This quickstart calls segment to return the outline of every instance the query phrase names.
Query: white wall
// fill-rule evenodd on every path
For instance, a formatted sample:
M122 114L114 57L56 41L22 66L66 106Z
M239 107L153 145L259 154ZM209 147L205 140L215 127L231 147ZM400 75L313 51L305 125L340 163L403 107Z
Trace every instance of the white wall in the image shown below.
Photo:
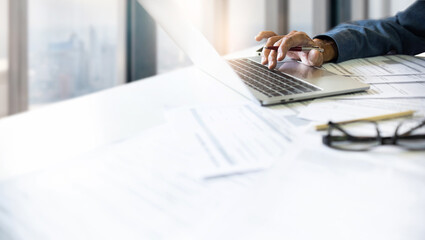
M354 0L356 1L351 1L351 20L355 20L354 21L358 20L362 20L366 18L367 18L367 11L366 11L368 6L367 4L367 0Z
M229 22L227 32L228 30L227 43L227 52L232 52L244 49L248 46L252 46L257 44L254 38L257 33L261 31L265 30L266 20L266 15L265 17L266 10L265 5L267 0L229 0L229 14L228 18Z
M395 15L397 12L402 11L414 2L416 1L414 0L369 0L369 18L371 18L376 19Z
M301 31L305 32L310 35L313 35L313 1L315 0L290 0L289 3L289 31L294 30Z
M410 5L416 1L414 0L391 0L391 6L390 11L391 15L395 15L397 12L402 11Z
M369 16L367 16L371 19L379 19L381 18L390 16L390 7L391 1L387 0L369 0Z
M312 36L318 35L323 33L329 30L328 21L329 23L328 19L330 12L329 5L329 1L325 0L316 0L312 1L312 8L314 11L312 10L311 27L312 25Z

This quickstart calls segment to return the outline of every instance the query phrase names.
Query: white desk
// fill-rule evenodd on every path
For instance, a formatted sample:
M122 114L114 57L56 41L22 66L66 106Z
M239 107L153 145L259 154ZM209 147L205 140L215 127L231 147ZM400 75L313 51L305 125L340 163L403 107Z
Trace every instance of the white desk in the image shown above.
M404 159L390 158L399 151L384 152L376 161L362 161L361 155L340 153L329 150L321 155L307 150L300 155L297 162L290 163L290 168L286 169L279 163L269 173L270 183L261 191L253 191L250 199L240 200L249 203L223 217L210 229L206 228L205 235L231 239L274 239L280 236L290 239L425 239L425 164L416 155L411 162L403 163ZM124 139L152 126L158 125L164 122L163 111L175 107L199 104L236 103L248 101L242 97L228 89L193 67L184 69L102 92L56 104L37 110L0 120L0 175L3 184L26 173L60 162L116 140ZM6 230L7 223L0 220L0 236L8 236ZM43 233L29 226L17 226L37 232L42 237ZM139 235L137 239L150 239L150 237ZM85 230L101 226L83 226ZM105 235L111 229L100 229ZM74 232L80 229L67 226ZM95 239L97 235L84 237ZM243 218L245 224L238 224ZM283 234L277 236L275 230ZM80 210L90 212L91 209ZM56 208L61 203L55 203ZM213 214L214 208L209 211Z
M176 107L197 104L225 103L243 101L243 97L226 88L195 68L191 67L130 84L82 97L55 104L36 110L0 120L0 179L19 175L85 152L99 146L134 135L144 129L164 123L164 110Z

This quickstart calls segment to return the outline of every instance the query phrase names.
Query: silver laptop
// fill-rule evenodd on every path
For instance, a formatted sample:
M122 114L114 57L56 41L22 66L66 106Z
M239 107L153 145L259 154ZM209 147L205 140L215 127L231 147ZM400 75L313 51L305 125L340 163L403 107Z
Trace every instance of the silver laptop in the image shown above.
M370 86L356 80L346 77L336 75L322 69L307 66L296 61L288 60L279 63L275 70L269 70L267 67L260 64L260 57L224 60L216 51L200 31L193 26L191 22L184 17L184 11L179 4L177 0L137 0L145 9L168 34L182 50L186 53L196 66L220 82L246 97L262 105L268 105L291 102L308 99L367 90Z

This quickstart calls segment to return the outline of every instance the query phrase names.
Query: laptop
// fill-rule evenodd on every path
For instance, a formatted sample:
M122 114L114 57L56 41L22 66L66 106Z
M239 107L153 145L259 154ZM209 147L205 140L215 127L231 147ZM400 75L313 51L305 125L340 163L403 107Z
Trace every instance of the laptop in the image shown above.
M260 63L260 57L256 56L248 58L230 59L225 59L220 56L214 48L196 27L194 27L190 21L185 18L184 11L179 4L177 0L137 0L151 16L189 57L196 66L215 79L247 98L264 106L269 105L284 103L361 91L369 89L369 85L348 77L336 75L325 70L307 66L299 62L291 60L286 60L279 63L275 70L270 70L265 66Z

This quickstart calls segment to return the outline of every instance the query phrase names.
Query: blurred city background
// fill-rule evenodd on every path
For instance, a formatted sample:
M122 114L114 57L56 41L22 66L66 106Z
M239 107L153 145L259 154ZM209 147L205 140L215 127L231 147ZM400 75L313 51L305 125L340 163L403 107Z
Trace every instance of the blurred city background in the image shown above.
M82 95L114 86L123 82L118 77L117 61L118 33L118 13L118 6L119 0L92 0L88 1L78 0L29 0L29 56L29 100L32 107L47 103L58 101Z
M33 109L51 103L72 98L112 87L134 80L129 78L128 67L131 61L144 61L152 59L156 62L148 66L153 74L159 74L190 65L190 60L178 48L160 27L156 26L145 33L153 35L150 41L138 40L137 36L130 37L137 43L129 43L129 21L139 21L129 17L129 6L135 8L133 0L27 0L28 38L28 108ZM179 0L188 15L221 54L226 54L259 44L254 41L254 36L261 30L272 30L276 31L296 29L314 35L326 30L338 22L366 18L379 18L392 15L408 6L414 0L365 0L359 1L307 0ZM3 108L7 108L7 89L6 80L8 44L8 0L0 0L0 116L7 114ZM278 26L281 19L286 21L284 28ZM128 58L128 51L132 51L138 55ZM285 10L280 11L276 6L285 6ZM133 68L144 68L133 63ZM149 58L153 51L156 57ZM128 3L133 1L133 5Z

